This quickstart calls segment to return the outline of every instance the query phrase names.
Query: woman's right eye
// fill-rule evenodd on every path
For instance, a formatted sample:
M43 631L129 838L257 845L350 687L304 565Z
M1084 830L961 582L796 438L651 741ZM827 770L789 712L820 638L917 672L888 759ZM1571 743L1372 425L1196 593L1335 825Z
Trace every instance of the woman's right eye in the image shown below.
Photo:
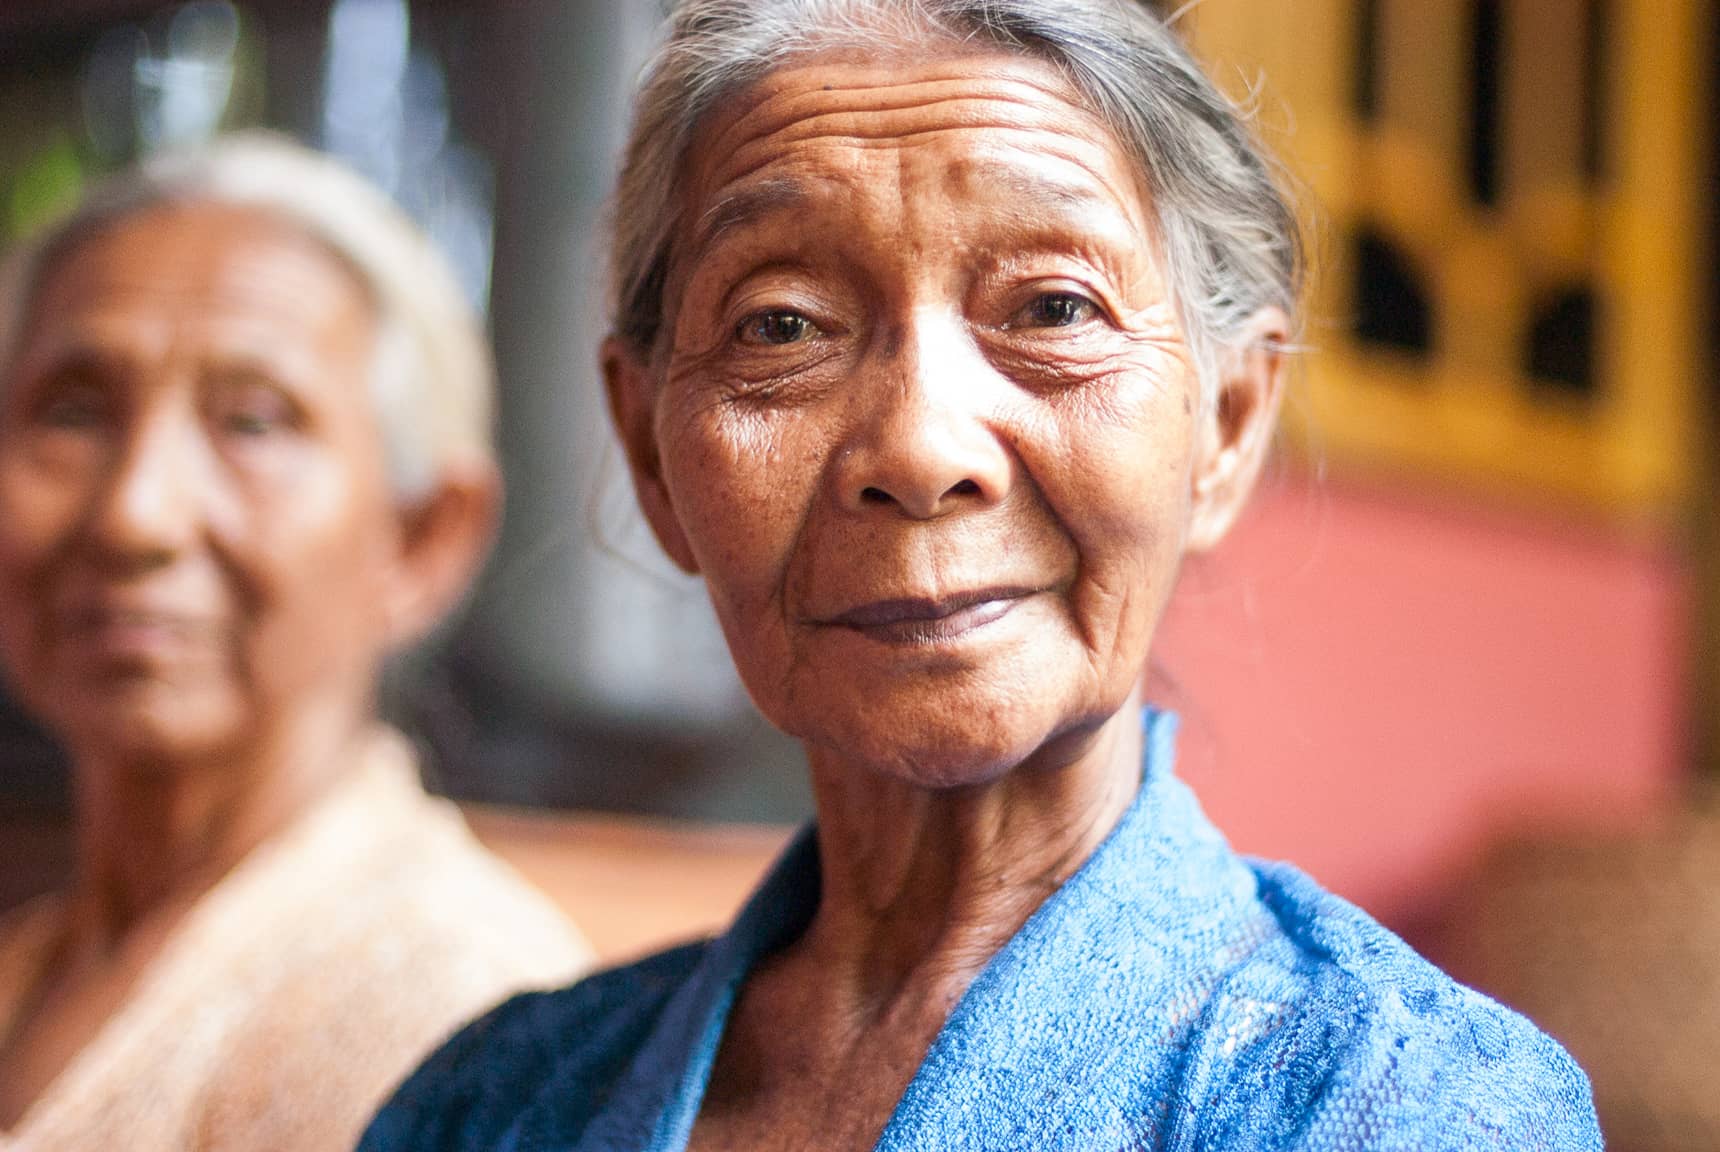
M807 317L791 310L779 309L757 313L746 318L737 326L736 335L742 343L773 346L782 346L801 342L817 332L817 326Z
M34 410L35 422L46 427L70 431L83 430L98 427L108 418L107 399L101 389L87 384L78 383L52 387L39 398Z

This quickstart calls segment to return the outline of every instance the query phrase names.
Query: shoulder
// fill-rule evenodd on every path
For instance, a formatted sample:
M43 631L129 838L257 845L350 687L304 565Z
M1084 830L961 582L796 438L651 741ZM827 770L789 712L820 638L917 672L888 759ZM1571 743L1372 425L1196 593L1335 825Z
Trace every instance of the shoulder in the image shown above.
M412 984L448 997L483 997L466 1005L469 1014L523 988L558 985L571 979L590 964L590 950L551 901L478 841L453 802L426 793L419 779L416 755L403 735L381 726L370 733L347 776L285 835L258 850L244 866L250 902L264 905L256 890L267 887L273 927L292 932L291 948L344 949L344 979L392 978L402 966L412 971Z
M1600 1149L1601 1143L1587 1077L1564 1050L1525 1018L1448 977L1374 920L1288 865L1255 863L1261 902L1278 931L1226 977L1207 1009L1202 1058L1191 1062L1188 1085L1204 1139L1223 1147L1245 1135L1265 1147L1340 1149L1372 1147L1378 1142L1420 1148Z
M402 860L392 887L398 901L396 915L415 938L449 956L463 955L494 968L519 981L543 984L564 982L591 964L591 949L568 918L542 893L482 845L460 823L411 860Z
M340 894L324 890L275 920L278 992L314 1000L324 1017L342 1013L379 1035L392 1031L415 1059L457 1026L517 992L566 984L591 966L591 953L583 939L553 904L476 841L446 802L430 801L406 830L379 839L374 852L342 872Z
M518 995L462 1029L403 1083L373 1122L360 1146L362 1152L412 1149L416 1152L451 1152L494 1147L523 1121L537 1101L549 1095L592 1113L626 1070L671 995L688 979L709 945L701 941L664 952L634 964L598 973L564 989Z
M225 1066L206 1091L201 1106L211 1128L255 1135L238 1141L247 1146L348 1147L396 1084L457 1028L524 989L549 987L570 980L588 965L588 953L557 913L520 881L492 872L482 856L416 851L413 841L393 841L387 862L348 874L337 906L311 901L268 926L271 942L246 964L264 967L255 980L230 980L226 998L235 1026L219 1052ZM318 1099L317 1109L288 1108L284 1102Z
M316 885L293 884L263 923L247 916L226 930L248 933L236 950L250 977L224 981L217 991L234 1026L220 1050L225 1069L207 1092L204 1107L211 1117L263 1115L273 1099L318 1099L320 1108L300 1111L306 1123L346 1125L342 1140L287 1140L294 1146L351 1144L364 1123L404 1076L461 1025L523 990L563 985L589 966L589 950L551 904L476 843L449 805L410 793L379 804L372 796L336 815L349 818L336 832L275 861L267 878L272 886L283 869L320 877ZM350 843L367 816L375 831L369 842ZM263 907L262 897L247 892L246 908Z
M451 992L465 987L486 996L473 1010L487 1006L519 989L561 985L591 966L591 951L581 934L552 901L476 838L452 802L425 794L414 781L372 801L375 807L386 808L392 835L378 836L374 856L351 878L353 894L373 903L375 917L388 933L388 953L413 966L421 978L445 982Z
M399 932L402 949L419 942L423 963L436 964L435 956L459 957L466 965L487 964L512 980L508 992L528 985L562 984L591 963L590 948L552 901L479 840L454 801L428 793L420 780L417 754L403 734L383 726L372 733L361 768L328 817L334 849L354 852L353 888L372 890ZM357 839L361 846L355 849L345 843Z

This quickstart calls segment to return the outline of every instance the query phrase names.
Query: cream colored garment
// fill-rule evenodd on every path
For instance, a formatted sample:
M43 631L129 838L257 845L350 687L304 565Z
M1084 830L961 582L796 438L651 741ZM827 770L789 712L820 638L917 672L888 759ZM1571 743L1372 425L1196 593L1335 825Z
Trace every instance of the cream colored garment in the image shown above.
M294 826L256 851L201 899L137 983L126 1003L40 1097L15 1130L0 1134L0 1152L192 1152L347 1151L391 1088L455 1027L520 987L563 984L588 963L589 952L550 903L477 843L452 805L422 792L410 751L398 734L382 733L371 744L355 773ZM57 940L63 906L49 897L0 922L0 1034L4 1032Z

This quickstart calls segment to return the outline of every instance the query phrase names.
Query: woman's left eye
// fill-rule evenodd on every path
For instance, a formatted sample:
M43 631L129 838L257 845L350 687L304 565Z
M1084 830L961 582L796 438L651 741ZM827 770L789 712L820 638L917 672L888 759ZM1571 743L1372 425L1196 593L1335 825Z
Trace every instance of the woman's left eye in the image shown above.
M224 424L227 431L244 436L258 436L265 435L279 427L280 422L267 414L254 412L238 411L225 415Z
M259 438L290 430L299 424L299 414L293 403L275 388L264 386L250 386L236 389L224 396L218 397L213 405L212 418L223 432L243 438Z
M736 335L744 343L773 346L779 346L798 343L812 336L818 327L804 315L787 309L776 309L758 313L748 317L737 326Z
M1025 328L1058 328L1075 326L1093 318L1099 310L1094 302L1079 294L1067 292L1047 292L1038 295L1011 318L1006 327L1014 329Z

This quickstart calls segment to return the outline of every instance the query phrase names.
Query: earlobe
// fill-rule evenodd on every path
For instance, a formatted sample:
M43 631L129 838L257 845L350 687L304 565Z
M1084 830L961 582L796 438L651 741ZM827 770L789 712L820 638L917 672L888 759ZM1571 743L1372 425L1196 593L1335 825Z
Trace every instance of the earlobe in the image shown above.
M665 482L656 438L655 421L656 382L637 350L616 336L606 338L601 349L601 365L612 420L624 452L640 507L656 539L672 561L686 573L697 574L698 565L675 510Z
M1192 504L1187 549L1208 550L1223 539L1244 508L1270 449L1284 386L1289 320L1279 308L1261 309L1244 329L1243 338L1222 359L1214 396L1201 415L1192 480Z

